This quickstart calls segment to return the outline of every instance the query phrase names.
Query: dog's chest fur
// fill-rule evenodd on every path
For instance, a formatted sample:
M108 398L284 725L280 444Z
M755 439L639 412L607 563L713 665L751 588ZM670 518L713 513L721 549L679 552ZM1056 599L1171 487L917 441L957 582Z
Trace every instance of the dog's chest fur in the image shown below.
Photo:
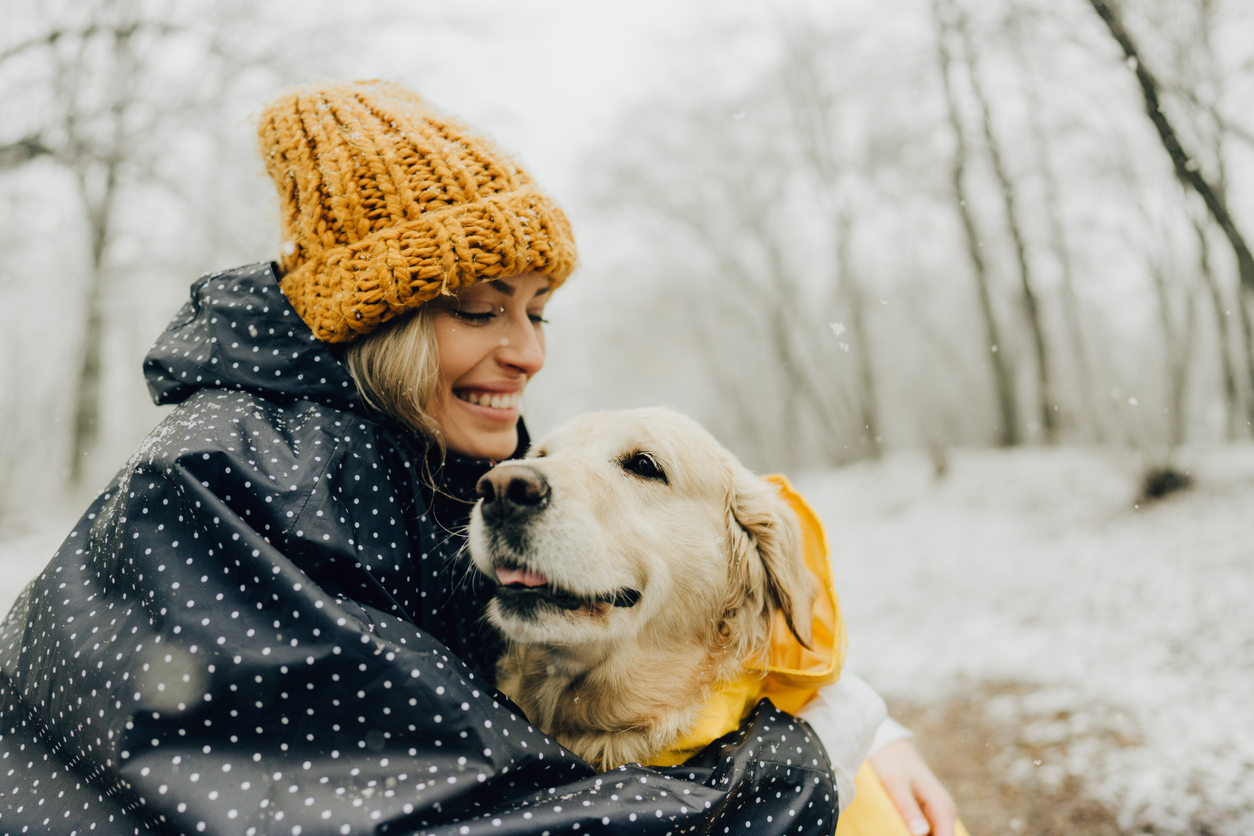
M519 705L529 720L602 772L630 762L643 763L674 746L698 721L714 683L730 674L725 651L690 646L662 652L655 648L649 665L623 664L623 653L589 667L571 665L548 649L534 646L513 645L501 660L498 687Z

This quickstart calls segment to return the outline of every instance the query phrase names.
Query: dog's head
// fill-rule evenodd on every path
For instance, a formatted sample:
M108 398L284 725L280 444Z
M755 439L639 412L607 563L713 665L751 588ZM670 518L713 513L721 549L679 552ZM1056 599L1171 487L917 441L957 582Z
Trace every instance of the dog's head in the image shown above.
M807 644L815 585L803 562L797 521L773 485L748 472L697 423L670 410L654 409L581 415L534 445L524 459L501 463L479 481L480 500L471 517L469 547L475 567L499 583L488 618L512 641L600 653L645 631L670 640L706 642L741 660L765 648L774 611L780 611L797 637Z

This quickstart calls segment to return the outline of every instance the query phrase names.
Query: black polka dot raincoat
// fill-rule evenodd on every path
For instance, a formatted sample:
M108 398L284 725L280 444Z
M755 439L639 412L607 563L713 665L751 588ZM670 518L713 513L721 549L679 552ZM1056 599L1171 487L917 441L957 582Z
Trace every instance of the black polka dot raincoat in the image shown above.
M428 460L425 444L362 405L344 365L303 325L278 289L272 265L261 264L204 277L144 362L155 400L176 405L84 515L52 560L17 601L0 634L0 833L333 834L832 833L838 804L825 753L805 725L763 702L739 729L678 768L627 767L600 774L537 730L490 682L499 643L481 616L489 591L461 553L469 502L487 461Z

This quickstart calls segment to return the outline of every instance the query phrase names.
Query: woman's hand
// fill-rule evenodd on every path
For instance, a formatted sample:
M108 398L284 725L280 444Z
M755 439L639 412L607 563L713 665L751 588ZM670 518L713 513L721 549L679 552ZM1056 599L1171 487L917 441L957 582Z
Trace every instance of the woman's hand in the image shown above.
M869 757L880 779L911 833L920 836L930 833L934 836L955 836L956 807L952 798L926 764L910 740L898 739L881 747Z

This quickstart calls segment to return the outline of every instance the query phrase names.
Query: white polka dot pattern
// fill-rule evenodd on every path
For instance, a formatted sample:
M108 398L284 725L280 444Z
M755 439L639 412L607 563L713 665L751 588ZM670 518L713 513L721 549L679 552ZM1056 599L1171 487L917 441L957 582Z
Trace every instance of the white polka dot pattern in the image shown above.
M823 750L805 725L763 703L744 726L682 767L660 770L632 767L600 775L532 727L487 681L500 645L481 615L489 591L461 556L468 498L488 463L457 458L433 469L421 445L359 404L344 367L287 307L268 264L205 277L144 364L156 399L179 404L94 503L0 628L0 832L293 834L434 833L831 833L836 809L835 791ZM424 470L434 469L438 492L427 487Z

